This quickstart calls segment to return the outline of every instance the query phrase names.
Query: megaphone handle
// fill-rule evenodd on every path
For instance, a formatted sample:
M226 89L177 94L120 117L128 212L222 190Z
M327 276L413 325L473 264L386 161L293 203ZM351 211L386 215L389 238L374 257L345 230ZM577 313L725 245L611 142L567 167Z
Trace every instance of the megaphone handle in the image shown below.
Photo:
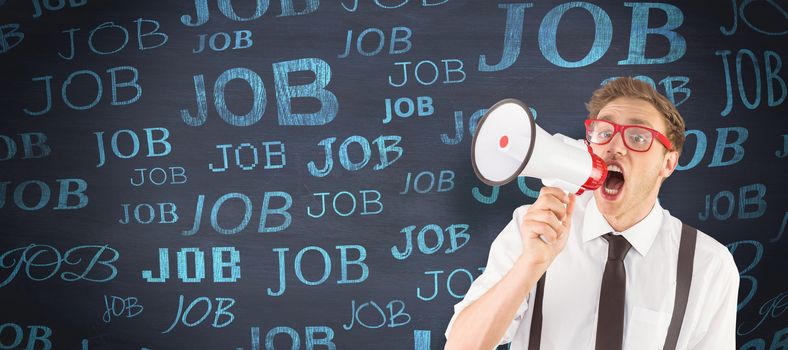
M559 179L551 178L542 179L543 185L550 187L555 187L560 189L567 195L573 191L577 190L576 195L579 195L583 193L583 188L576 189L579 187ZM549 244L553 243L546 240L544 236L540 235L539 237L544 243ZM565 208L568 205L564 204Z
M541 180L545 186L558 188L564 191L565 194L574 193L578 195L582 194L583 189L573 184L563 181L559 179L551 178L546 178Z

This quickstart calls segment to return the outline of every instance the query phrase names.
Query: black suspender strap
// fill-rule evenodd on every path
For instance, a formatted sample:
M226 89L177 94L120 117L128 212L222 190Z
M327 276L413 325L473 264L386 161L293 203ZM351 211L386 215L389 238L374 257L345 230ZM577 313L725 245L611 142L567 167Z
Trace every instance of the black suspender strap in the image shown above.
M678 257L677 276L677 280L673 312L664 347L665 350L675 350L677 345L679 335L685 313L689 295L693 271L695 247L697 236L697 230L689 225L683 224Z
M697 234L697 229L683 223L679 249L677 269L677 282L675 295L673 312L664 347L665 350L675 350L677 345L678 339L686 309L693 271L694 259ZM546 272L538 281L534 301L532 304L533 309L533 313L530 330L528 350L540 350L542 323L542 310L544 287Z
M538 279L535 296L535 299L532 305L533 307L533 313L530 330L528 350L539 350L540 346L542 325L542 306L543 304L542 297L544 293L544 287L546 272Z

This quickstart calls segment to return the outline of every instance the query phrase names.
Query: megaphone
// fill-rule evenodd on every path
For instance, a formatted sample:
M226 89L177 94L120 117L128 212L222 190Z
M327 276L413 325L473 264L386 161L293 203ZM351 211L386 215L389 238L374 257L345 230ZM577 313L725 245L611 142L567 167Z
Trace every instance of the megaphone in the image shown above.
M499 101L488 110L478 124L472 143L472 163L474 171L481 181L490 186L498 186L506 184L519 176L540 178L544 185L563 189L567 193L581 194L586 190L595 190L603 184L607 174L607 167L604 161L592 152L591 147L584 142L559 134L551 135L535 124L528 107L521 101L512 98Z

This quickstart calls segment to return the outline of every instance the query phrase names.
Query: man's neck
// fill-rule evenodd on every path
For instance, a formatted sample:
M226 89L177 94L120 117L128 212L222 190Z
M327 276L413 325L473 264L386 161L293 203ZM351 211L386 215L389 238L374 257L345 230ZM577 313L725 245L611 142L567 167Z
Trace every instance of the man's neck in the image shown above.
M642 205L623 212L618 215L610 215L603 213L602 214L605 219L616 232L622 232L632 227L644 219L651 211L656 203L656 196L653 199L644 201Z

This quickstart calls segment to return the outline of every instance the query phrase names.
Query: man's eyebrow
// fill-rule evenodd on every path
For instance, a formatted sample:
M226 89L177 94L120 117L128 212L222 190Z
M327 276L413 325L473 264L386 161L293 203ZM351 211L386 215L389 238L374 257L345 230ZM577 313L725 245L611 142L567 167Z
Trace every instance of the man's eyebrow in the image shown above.
M643 125L653 129L655 127L652 125L647 121L642 119L636 118L629 118L627 119L626 120L626 125ZM611 121L612 118L608 116L604 115L599 115L597 119Z

